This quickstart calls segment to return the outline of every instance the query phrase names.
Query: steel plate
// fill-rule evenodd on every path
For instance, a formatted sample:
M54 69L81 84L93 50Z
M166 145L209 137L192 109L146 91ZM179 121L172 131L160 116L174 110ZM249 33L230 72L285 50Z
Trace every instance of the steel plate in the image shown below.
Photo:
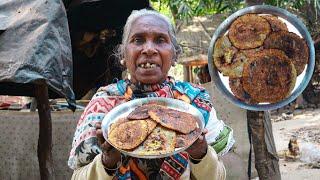
M166 106L170 108L189 113L193 115L197 118L198 122L197 120L198 125L201 130L204 128L204 119L202 113L196 108L191 105L179 100L168 98L154 97L150 98L146 98L136 99L122 104L116 107L109 112L104 118L102 122L102 129L104 138L112 145L113 144L109 142L108 137L108 132L110 125L116 121L120 118L125 117L137 107L150 102ZM124 154L127 155L134 157L150 159L167 157L185 150L189 147L188 146L181 148L175 148L175 152L158 155L142 155L136 154L132 152L123 150L118 148L114 146L115 148Z
M213 82L217 87L220 92L231 102L236 105L240 107L248 110L259 111L265 111L280 108L286 105L291 102L295 99L301 94L308 84L312 76L315 64L315 51L313 41L310 34L305 26L297 17L297 16L283 9L272 6L266 5L257 5L242 9L236 12L231 15L219 25L212 37L209 48L208 53L208 61L209 71ZM270 103L248 104L244 102L237 99L232 93L229 89L229 84L222 80L222 75L216 68L213 62L213 49L217 38L226 33L234 20L238 19L238 17L249 13L266 14L270 14L275 15L285 20L297 30L300 35L305 39L309 48L309 61L303 73L298 76L297 79L296 85L290 96L276 103Z

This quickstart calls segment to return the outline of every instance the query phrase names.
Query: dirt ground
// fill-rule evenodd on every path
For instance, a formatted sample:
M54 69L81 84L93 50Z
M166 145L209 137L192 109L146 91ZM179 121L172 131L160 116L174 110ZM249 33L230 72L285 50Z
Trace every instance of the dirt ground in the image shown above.
M320 108L317 109L295 110L293 114L289 114L275 115L272 116L273 126L273 132L275 140L276 147L279 155L280 155L280 165L279 163L282 179L285 180L320 180L320 162L311 164L310 163L302 162L299 157L296 161L290 161L286 160L283 156L283 151L288 149L288 145L289 141L293 136L297 137L301 155L302 151L306 146L309 142L314 145L316 151L320 152Z

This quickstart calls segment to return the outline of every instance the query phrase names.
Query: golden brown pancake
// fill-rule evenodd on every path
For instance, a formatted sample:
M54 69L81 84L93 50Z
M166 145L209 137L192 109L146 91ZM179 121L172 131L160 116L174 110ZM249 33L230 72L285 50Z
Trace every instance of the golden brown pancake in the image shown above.
M282 30L284 31L288 31L287 25L276 16L272 15L262 15L264 16L260 16L265 19L269 22L269 23L271 27L272 31L278 31Z
M148 134L148 124L146 121L142 120L133 120L135 121L131 121L125 122L120 124L111 131L108 137L109 140L111 144L120 149L127 150L133 149L140 145L146 138Z
M236 77L241 76L242 72L242 70L243 62L239 61L234 61L234 57L238 50L233 46L226 35L224 35L217 40L214 47L214 52L213 57L214 63L217 68L223 75ZM241 69L241 73L239 73L239 68Z
M285 98L289 95L293 88L295 84L296 78L296 72L293 64L285 54L283 51L275 49L265 49L250 58L249 62L244 65L243 78L243 88L252 98L258 102L265 102L274 103L279 101Z
M264 49L261 47L253 49L242 50L238 51L235 55L234 58L236 59L233 61L240 61L244 63L246 63L249 59L249 57L253 56L262 50ZM242 76L243 75L239 76L242 77ZM242 74L242 71L241 72Z
M147 122L148 128L148 134L152 133L152 132L155 128L157 126L157 122L151 119L146 119L145 121Z
M228 35L230 40L235 47L241 49L251 49L256 48L262 46L264 41L269 33L271 32L271 28L270 25L267 20L255 14L247 14L237 18L231 25L229 31Z
M248 61L249 57L253 56L258 52L262 50L262 48L254 48L256 49L241 50L237 52L234 56L230 65L231 66L225 66L224 69L225 74L228 74L229 78L233 78L242 77L243 67L244 64Z
M229 85L231 90L236 98L249 104L255 104L256 102L243 88L243 82L242 78L229 78Z
M169 153L173 152L175 150L176 138L176 132L159 125L154 130L140 146L132 152L134 153L142 155L157 155Z
M299 36L294 33L285 31L280 31L276 32L272 32L265 41L263 46L267 49L278 49L284 51L285 53L293 63L297 72L297 75L301 74L304 70L305 66L308 62L309 56L309 50L307 45L304 39L300 38Z
M189 146L198 138L201 133L201 129L200 128L196 128L196 129L188 134L179 134L177 135L177 139L175 147L178 148Z
M121 118L115 122L111 124L109 130L108 134L110 134L111 130L112 132L114 128L125 122L126 122L130 121L125 117L123 118Z
M148 119L142 119L142 121L146 121L148 126L148 134L150 134L156 126L157 124L158 123L150 118ZM125 122L127 122L130 120L126 118L120 118L119 120L115 122L110 125L109 133L109 135L111 131L116 127Z
M172 109L168 109L161 108L157 109L149 110L149 114L151 118L159 123L163 126L176 131L186 134L190 133L192 131L197 128L197 119L192 115L188 113L183 112Z
M145 104L141 106L140 106L135 109L129 114L127 118L131 120L138 120L151 118L150 117L148 113L148 109L149 110L156 108L165 108L164 106L153 104Z

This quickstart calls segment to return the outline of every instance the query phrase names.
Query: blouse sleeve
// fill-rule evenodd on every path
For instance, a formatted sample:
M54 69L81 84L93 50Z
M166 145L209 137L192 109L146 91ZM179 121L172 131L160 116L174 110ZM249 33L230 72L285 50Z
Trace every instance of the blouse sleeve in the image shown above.
M74 180L82 180L95 179L99 179L110 180L114 177L108 175L104 169L101 158L101 154L100 154L96 156L92 162L86 165L75 170L74 171L71 179Z
M195 178L196 179L208 179L210 176L210 179L215 180L224 180L226 177L226 173L225 168L222 162L219 160L215 150L211 147L209 145L207 155L202 159L200 163L196 164L194 164L190 163L191 169L191 173Z

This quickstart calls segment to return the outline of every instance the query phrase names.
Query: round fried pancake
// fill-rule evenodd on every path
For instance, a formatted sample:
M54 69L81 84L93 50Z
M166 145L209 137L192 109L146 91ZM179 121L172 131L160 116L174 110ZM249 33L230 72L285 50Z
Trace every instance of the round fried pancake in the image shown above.
M255 104L256 102L243 88L243 82L242 78L229 78L229 85L231 90L236 98L249 104Z
M270 25L267 20L255 14L247 14L237 18L231 25L228 33L230 40L235 47L241 49L251 49L256 48L262 45L267 36L271 31L271 29Z
M197 128L197 122L196 118L192 115L188 113L183 112L172 109L166 108L168 109L161 108L159 109L154 109L149 111L149 114L151 118L159 123L163 126L176 131L186 134L190 133L192 131Z
M179 134L177 135L177 139L175 147L177 148L189 146L196 140L201 133L201 129L200 128L196 128L196 129L188 134Z
M262 17L268 21L271 27L272 31L278 31L282 30L284 31L288 31L287 25L276 16L272 15L262 15L264 16L260 16Z
M150 118L150 117L148 113L149 110L156 108L164 108L164 106L153 104L145 104L141 106L140 106L135 109L129 114L127 118L131 120L137 120L146 119Z
M276 32L272 32L265 41L264 43L264 47L270 49L279 49L285 52L285 53L293 63L296 69L298 75L302 73L304 69L306 64L308 63L309 55L309 50L307 45L304 39L300 38L299 36L294 33L285 31L280 31Z
M111 144L120 149L127 150L133 149L134 148L141 144L146 138L148 134L148 125L146 121L142 120L136 120L134 121L130 121L119 124L119 126L115 127L110 133L108 137L109 140Z
M147 122L148 128L148 134L152 133L152 132L155 128L157 126L157 122L151 119L146 119L145 121Z
M248 61L249 57L253 56L258 52L262 50L262 48L254 48L256 49L242 50L238 51L234 56L230 65L228 66L227 64L224 68L224 72L225 71L227 75L228 73L229 78L233 78L242 77L243 67L244 64Z
M250 58L249 62L245 64L243 74L243 85L244 89L252 98L258 102L267 102L272 103L277 102L283 99L289 95L293 88L295 84L296 78L296 72L293 64L285 54L284 52L276 49L265 49Z
M241 76L243 63L240 61L233 61L235 53L238 51L231 43L226 35L224 35L217 40L215 44L214 49L213 57L214 63L217 68L223 75L228 76L233 76L237 77L239 71L239 67L241 68L241 72L240 74Z
M143 155L157 155L169 153L173 152L175 150L176 138L176 132L159 125L153 131L141 145L133 151L133 153Z
M110 132L113 131L115 127L119 126L121 124L130 121L126 118L120 118L120 119L110 125L109 132L108 134L112 133Z

